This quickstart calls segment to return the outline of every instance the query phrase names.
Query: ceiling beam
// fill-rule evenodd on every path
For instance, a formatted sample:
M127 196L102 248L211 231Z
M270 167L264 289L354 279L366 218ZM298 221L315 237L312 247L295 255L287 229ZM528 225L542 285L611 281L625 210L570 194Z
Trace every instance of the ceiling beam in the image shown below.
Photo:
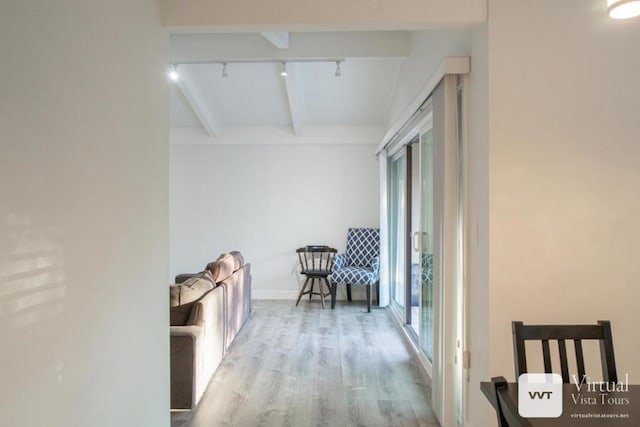
M282 79L284 88L288 101L293 131L296 136L302 135L302 102L300 95L299 86L296 81L295 64L288 64L287 66L289 75Z
M262 32L261 35L266 38L269 42L279 49L289 49L289 32Z
M301 59L314 59L332 57L378 59L406 59L410 53L411 41L409 32L370 32L325 33L291 33L289 49L279 49L258 33L248 34L171 34L170 39L170 62L192 62L218 60Z
M355 29L360 30L376 28L382 30L404 29L409 30L439 28L456 24L480 24L486 21L488 5L486 0L431 0L353 1L329 0L325 1L284 1L270 2L261 0L228 1L212 0L159 0L158 5L163 26L172 30L188 27L200 27L218 31L231 29L236 32L253 28L253 31L293 30L306 31L333 29Z
M189 77L186 67L184 66L177 66L177 70L179 74L179 78L176 83L187 102L210 137L216 137L219 133L219 128L209 109L206 106L194 88Z

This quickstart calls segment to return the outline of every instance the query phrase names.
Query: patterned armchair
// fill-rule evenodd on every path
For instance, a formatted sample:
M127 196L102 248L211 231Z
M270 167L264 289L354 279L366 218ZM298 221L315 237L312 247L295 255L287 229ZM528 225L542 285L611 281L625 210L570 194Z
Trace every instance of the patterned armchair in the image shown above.
M379 270L380 236L379 229L369 228L350 228L348 231L346 253L335 255L333 271L330 278L334 295L332 299L332 308L335 308L335 294L337 285L343 283L347 285L347 296L349 301L351 301L351 285L362 285L366 286L367 298L367 312L371 311L372 294L371 287L377 283L379 279Z

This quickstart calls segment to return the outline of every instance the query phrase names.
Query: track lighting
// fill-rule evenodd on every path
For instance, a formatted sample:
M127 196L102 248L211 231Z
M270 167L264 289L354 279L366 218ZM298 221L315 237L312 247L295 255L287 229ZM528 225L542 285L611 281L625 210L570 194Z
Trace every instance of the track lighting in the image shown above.
M338 77L342 76L342 71L341 64L347 59L343 58L302 58L298 59L294 58L236 59L223 59L216 59L200 61L183 61L171 63L169 68L168 77L173 81L177 81L181 78L178 72L178 65L193 65L216 64L222 64L221 76L226 79L229 75L228 70L228 64L281 64L280 76L284 77L288 77L287 63L335 63L336 67L334 75Z
M172 81L176 81L179 79L179 75L175 64L171 64L171 68L169 72L169 77Z
M336 77L340 77L342 74L341 65L341 61L336 61L336 68L335 75Z

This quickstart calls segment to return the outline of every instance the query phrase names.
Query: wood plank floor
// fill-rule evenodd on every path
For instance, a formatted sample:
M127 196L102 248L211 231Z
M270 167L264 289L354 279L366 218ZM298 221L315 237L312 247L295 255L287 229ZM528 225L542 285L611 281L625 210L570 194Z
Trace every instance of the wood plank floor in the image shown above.
M421 373L418 363L408 348L387 309L373 309L369 315L363 302L338 302L335 310L322 309L319 302L303 299L298 307L291 301L255 301L251 317L232 345L197 408L192 411L172 413L171 427L208 427L229 426L244 427L367 426L439 426L430 406L431 388Z

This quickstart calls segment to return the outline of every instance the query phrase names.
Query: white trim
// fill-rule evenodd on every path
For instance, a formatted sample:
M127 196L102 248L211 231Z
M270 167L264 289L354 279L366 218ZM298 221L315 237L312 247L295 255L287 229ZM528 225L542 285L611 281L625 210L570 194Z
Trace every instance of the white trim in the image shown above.
M456 74L468 74L470 71L470 57L445 57L432 75L407 107L385 134L377 148L376 153L379 153L391 140L431 94L440 81L447 75Z
M422 129L431 129L433 125L433 110L431 100L425 103L422 109L423 116L416 119L415 123L411 124L411 127L404 130L399 139L396 140L386 148L388 151L394 155L399 151L401 147L410 143L417 136L423 134Z
M389 266L389 259L388 244L389 240L388 207L389 188L388 187L388 158L386 150L382 150L379 154L378 160L379 166L379 189L380 195L379 199L380 207L380 249L379 294L378 293L379 306L384 307L388 306L390 301Z
M469 237L469 212L470 200L468 145L469 145L468 132L468 126L469 98L468 94L469 76L462 77L462 120L460 140L460 153L462 160L459 164L462 170L460 171L462 180L459 184L459 189L462 193L462 234L461 239L462 249L461 253L462 259L462 318L462 347L459 354L464 358L465 352L470 354L469 341L470 321L469 309L470 305L469 296L469 282L468 278L469 264L469 257L468 255L470 246ZM462 417L466 426L470 427L472 425L466 421L469 414L470 391L472 384L468 381L470 366L465 367L463 361L462 378Z
M300 290L260 290L252 289L252 299L257 300L290 300L295 302L297 300ZM360 303L366 300L364 295L365 291L364 287L358 286L354 286L352 293L353 298L352 302ZM339 286L336 299L338 301L345 301L347 300L345 288ZM330 309L331 299L328 295L325 299L325 308L329 307ZM313 296L313 302L320 302L320 296ZM306 295L299 303L308 302L308 298ZM362 291L357 289L362 288Z
M298 299L299 291L291 290L258 290L252 289L252 299L257 300L290 300L294 301Z

